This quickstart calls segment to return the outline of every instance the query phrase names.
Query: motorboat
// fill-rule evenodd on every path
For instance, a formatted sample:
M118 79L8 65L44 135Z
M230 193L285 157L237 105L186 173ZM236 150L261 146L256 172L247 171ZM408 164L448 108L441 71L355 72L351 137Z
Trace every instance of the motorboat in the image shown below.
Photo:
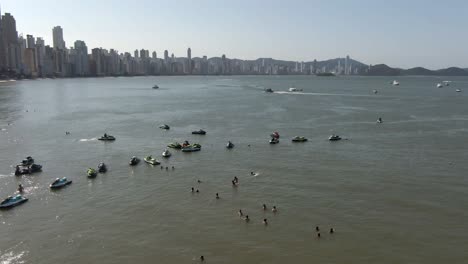
M3 200L0 204L0 209L6 209L14 207L28 201L28 199L24 197L19 194L18 194L14 196L10 196Z
M383 122L382 118L379 117L377 121L377 123L383 123Z
M164 149L166 150L162 153L162 157L168 158L172 155L171 152L170 153L168 149Z
M90 167L87 171L87 177L90 178L95 178L97 175L97 171L95 169L91 168Z
M103 173L107 172L107 165L106 167L105 163L101 162L101 164L100 162L98 166L97 169L98 167L98 171L99 173Z
M129 165L133 166L137 165L140 161L140 159L135 156L133 156L130 161L129 164Z
M153 158L151 157L153 156L148 156L144 158L144 161L149 164L152 165L159 165L160 163L159 161Z
M203 135L207 134L205 133L207 132L202 129L200 129L196 131L192 131L192 134Z
M397 81L395 79L392 83L393 86L397 86L401 84Z
M302 89L298 89L294 87L290 87L292 88L289 88L289 92L297 92L302 91Z
M269 136L273 138L279 139L280 137L279 133L275 131L276 132L274 132Z
M193 152L200 151L201 149L201 145L196 143L182 147L182 151L185 152Z
M180 149L182 148L182 145L181 144L177 142L172 142L174 143L170 143L168 146L169 148Z
M68 178L64 177L62 178L58 178L53 182L52 183L49 187L52 189L58 189L66 186L72 183L72 181L67 179Z
M456 89L456 92L461 92L461 90L460 89Z
M116 138L113 136L112 135L105 134L101 137L97 139L99 140L104 141L114 141Z
M170 126L166 124L164 124L160 126L158 127L165 130L169 130L170 128Z
M21 165L25 166L29 166L33 164L34 164L34 160L31 156L27 156L29 157L26 157L26 159L22 160Z
M340 136L336 135L332 134L334 135L332 135L327 139L330 141L338 141L342 139Z
M436 87L438 88L442 88L444 86L440 83L437 83Z
M155 85L151 88L154 89L159 89L159 86L157 85Z
M306 142L308 139L303 136L294 136L296 137L292 138L292 142Z
M279 143L279 139L277 138L271 138L269 142L271 144L275 144Z
M269 93L273 93L274 91L270 88L266 88L264 91L264 92Z
M234 144L230 141L229 140L226 146L226 148L230 149L234 148Z

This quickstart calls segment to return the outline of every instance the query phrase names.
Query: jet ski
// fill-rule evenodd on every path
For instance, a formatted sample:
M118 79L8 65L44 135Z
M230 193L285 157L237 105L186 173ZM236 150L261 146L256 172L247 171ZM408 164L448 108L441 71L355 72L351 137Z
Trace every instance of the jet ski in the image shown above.
M94 169L90 168L87 170L87 174L88 178L95 178L97 175L97 171Z
M269 143L271 144L275 144L279 143L279 139L277 138L274 138L270 139Z
M104 141L114 141L116 138L113 136L112 135L105 134L101 137L97 139L99 140Z
M105 163L101 162L101 164L100 162L98 166L97 169L98 167L98 171L99 173L103 173L107 172L107 165L106 167Z
M182 148L182 152L193 152L200 151L201 149L201 145L197 144L193 144Z
M155 85L151 88L154 89L159 89L159 86L157 85Z
M149 164L154 165L159 165L160 163L160 162L153 158L151 157L153 156L148 156L144 158L144 161Z
M17 176L21 175L30 174L31 172L30 173L30 168L27 166L17 165L15 171L15 175Z
M18 195L8 197L0 203L0 209L5 209L14 207L28 201L28 199L23 197L19 194L16 194Z
M57 178L51 185L50 183L50 188L53 189L58 189L66 186L72 183L72 181L67 179L68 178L65 177L61 178Z
M166 124L162 125L158 127L165 130L169 130L171 128Z
M21 165L25 166L29 166L33 164L34 164L34 159L32 157L28 156L28 157L25 158L27 159L22 160Z
M140 161L140 159L135 156L133 156L130 161L129 164L129 165L133 166L137 165Z
M273 93L274 91L270 88L266 88L264 91L264 92L269 93Z
M194 131L192 131L192 134L203 135L207 134L205 133L207 132L201 129L200 130Z
M234 148L234 144L230 141L229 140L226 146L226 148L230 149Z
M308 139L302 136L297 136L293 138L292 141L293 142L306 142Z
M172 142L174 143L170 143L168 146L169 148L180 149L182 148L182 144L181 146L178 142Z
M168 158L172 155L167 148L162 154L162 157Z
M327 139L330 141L338 141L342 139L340 136L336 135L332 135Z
M34 173L37 172L42 171L42 165L37 164L33 164L29 167L30 173Z

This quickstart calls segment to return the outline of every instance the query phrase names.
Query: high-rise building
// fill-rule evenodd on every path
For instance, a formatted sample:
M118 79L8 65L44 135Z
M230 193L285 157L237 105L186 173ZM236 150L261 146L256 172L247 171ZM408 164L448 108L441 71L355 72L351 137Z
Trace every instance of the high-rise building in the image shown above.
M140 57L141 59L145 59L146 57L146 51L143 49L141 49L140 52Z
M3 29L1 11L1 7L0 9L0 70L1 70L7 67L6 47L5 44L3 33Z
M345 75L349 75L350 71L349 73L349 67L348 69L349 65L349 55L347 55L345 59L344 73Z
M152 54L152 59L157 59L157 55L156 51L153 51Z
M26 42L27 40L27 48L35 48L35 38L31 35L27 35Z
M136 49L134 52L134 56L135 58L139 58L139 51Z
M18 42L18 34L16 30L16 22L13 16L9 13L5 13L2 17L2 22L3 40L5 45L6 65L9 68L18 72L19 71L20 61L21 63L20 56L21 58Z
M84 41L78 40L74 42L74 47L76 54L75 61L75 65L76 65L74 74L78 76L85 76L89 75L90 71L89 70L88 49Z
M168 63L169 58L168 54L168 50L165 50L164 53L164 59L165 63Z
M187 50L187 74L192 74L192 60L191 53L191 49L190 46Z
M39 37L35 39L37 40L36 41L35 45L36 49L37 67L38 75L40 76L44 76L44 72L43 71L44 67L45 51L45 43L43 39Z
M65 42L63 38L63 31L61 27L59 26L57 26L53 28L53 45L54 49L58 49L65 50L66 48Z

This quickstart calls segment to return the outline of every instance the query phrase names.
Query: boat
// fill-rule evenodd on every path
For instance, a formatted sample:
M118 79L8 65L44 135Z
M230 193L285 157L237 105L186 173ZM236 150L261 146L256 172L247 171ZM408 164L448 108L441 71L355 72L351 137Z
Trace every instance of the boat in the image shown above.
M164 125L162 125L158 127L165 130L169 130L171 128L166 124L162 124Z
M20 175L30 174L31 172L29 166L17 165L15 169L15 175L19 176Z
M201 149L201 145L199 144L193 144L183 147L182 148L182 152L193 152L200 151Z
M52 189L58 189L66 186L72 183L72 181L67 179L68 178L64 177L62 178L58 178L53 182L52 183L49 187Z
M437 83L436 87L438 88L442 88L444 86L440 83Z
M101 162L101 164L100 162L98 166L97 169L98 167L98 171L99 173L103 173L107 172L107 165L106 167L105 163Z
M14 196L10 196L3 200L0 204L0 209L6 209L14 207L28 201L28 199L24 197L19 194L18 194Z
M226 148L230 149L234 148L234 144L230 141L229 140L226 146Z
M275 131L276 132L274 132L269 136L273 138L279 139L280 137L279 133Z
M192 134L203 135L207 134L205 133L207 132L201 129L200 129L196 131L192 131Z
M279 143L279 139L277 138L271 138L269 142L271 144L275 144Z
M393 86L397 86L401 84L397 81L395 79L392 83Z
M87 174L88 178L95 178L97 175L97 171L94 169L90 168L87 170Z
M264 91L264 92L269 93L273 93L274 91L270 88L266 88Z
M149 164L152 165L159 165L160 163L160 162L153 158L151 157L153 156L148 156L144 158L144 161Z
M456 92L461 92L461 90L460 89L456 89Z
M159 89L159 86L157 85L155 85L151 88L154 89Z
M332 134L334 135L332 135L327 139L330 141L338 141L342 139L340 136L336 135Z
M112 135L105 134L101 137L97 139L99 140L104 141L114 141L116 138L113 136Z
M169 148L180 149L182 148L182 145L181 144L177 142L172 142L174 143L170 143L168 146Z
M168 149L164 149L166 150L162 153L162 157L168 158L172 155L169 151Z
M133 166L137 165L140 161L140 159L135 156L133 156L130 161L129 164L129 165Z
M302 136L295 136L292 140L292 142L306 142L308 139Z

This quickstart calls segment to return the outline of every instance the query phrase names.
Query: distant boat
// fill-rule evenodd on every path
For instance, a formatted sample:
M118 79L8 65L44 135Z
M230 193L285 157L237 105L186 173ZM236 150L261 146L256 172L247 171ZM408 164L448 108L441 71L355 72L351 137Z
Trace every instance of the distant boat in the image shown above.
M154 89L159 89L159 86L157 85L155 85L151 88Z
M456 92L461 92L461 90L460 89L456 89Z
M397 81L395 79L392 83L393 86L397 86L401 84Z
M274 91L270 88L268 88L264 90L264 92L269 93L273 93Z
M444 86L440 83L438 83L437 86L437 88L442 88Z
M377 90L373 90L373 93L376 94L379 92Z
M302 91L302 89L298 89L294 87L290 87L292 88L289 88L289 92L295 92Z

